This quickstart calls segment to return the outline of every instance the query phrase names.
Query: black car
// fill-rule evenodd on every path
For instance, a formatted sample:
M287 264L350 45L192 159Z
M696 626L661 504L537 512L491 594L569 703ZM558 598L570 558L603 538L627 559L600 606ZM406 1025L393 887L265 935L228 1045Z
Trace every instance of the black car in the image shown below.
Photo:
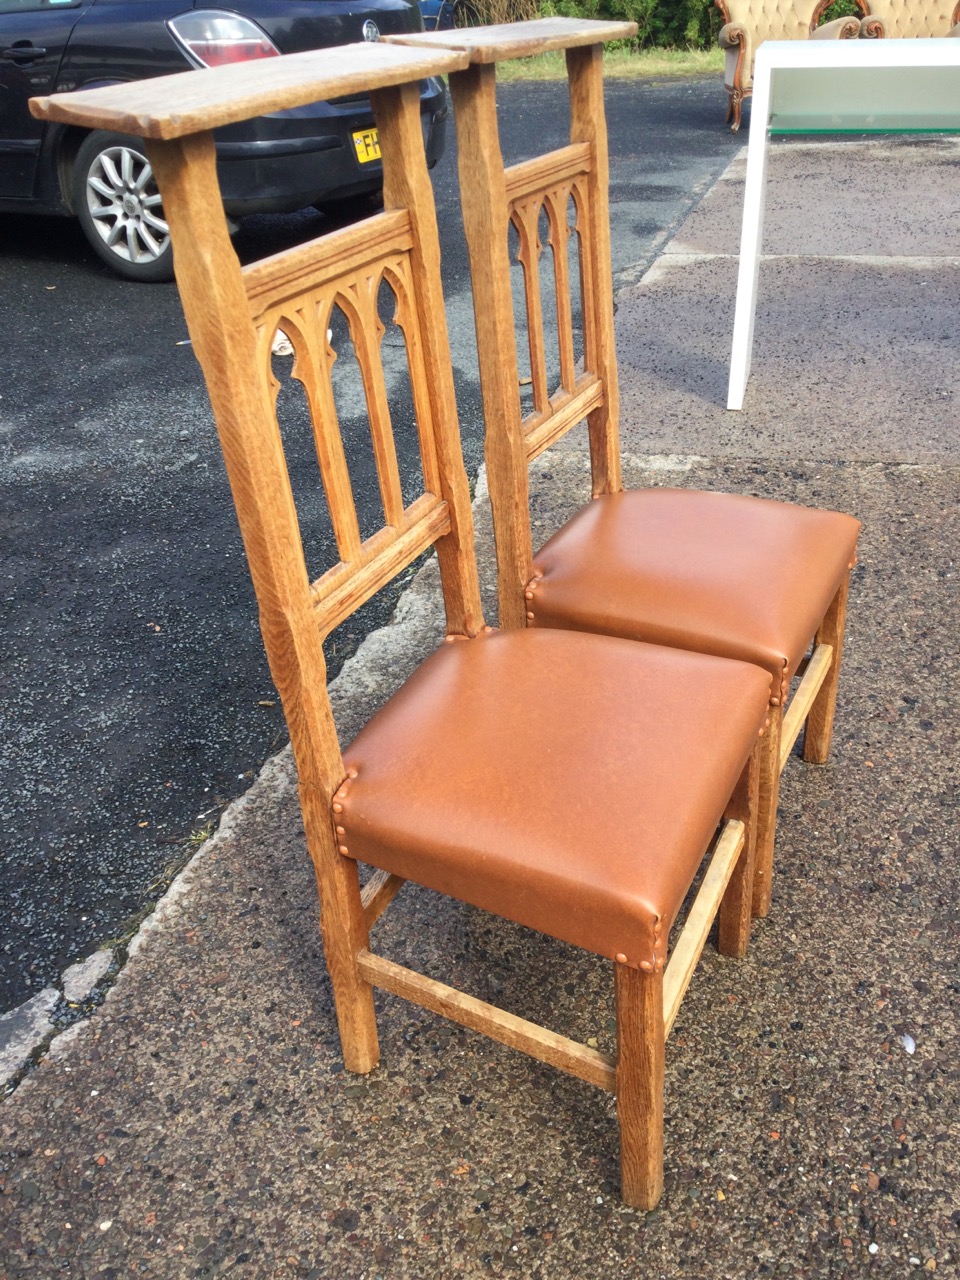
M417 0L241 0L240 9L186 7L190 0L0 0L0 211L75 215L98 255L123 276L144 282L171 278L172 254L159 196L141 141L125 135L40 123L29 114L29 97L162 75L178 71L350 43L423 28ZM381 189L382 179L379 147L369 102L362 95L271 114L217 131L218 171L227 215L234 219L250 213L283 213L314 205L322 207ZM434 164L443 152L448 107L443 83L432 78L421 84L421 109L428 163Z

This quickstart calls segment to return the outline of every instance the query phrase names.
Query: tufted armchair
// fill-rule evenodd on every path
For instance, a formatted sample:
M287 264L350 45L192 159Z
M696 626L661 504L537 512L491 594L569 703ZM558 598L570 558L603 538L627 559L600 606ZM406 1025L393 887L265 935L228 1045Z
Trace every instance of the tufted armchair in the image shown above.
M751 95L754 58L757 47L765 40L856 38L860 33L861 19L854 17L842 18L818 27L819 19L833 0L714 0L726 23L719 33L719 44L725 51L724 81L729 100L727 117L734 132L740 128L743 99ZM906 10L912 0L892 0L898 10ZM855 0L863 12L867 12L866 0Z
M864 5L865 15L861 24L861 36L867 38L887 37L892 38L942 37L960 35L960 3L955 0L926 0L923 5L917 4L916 0L880 0L874 13L872 6Z

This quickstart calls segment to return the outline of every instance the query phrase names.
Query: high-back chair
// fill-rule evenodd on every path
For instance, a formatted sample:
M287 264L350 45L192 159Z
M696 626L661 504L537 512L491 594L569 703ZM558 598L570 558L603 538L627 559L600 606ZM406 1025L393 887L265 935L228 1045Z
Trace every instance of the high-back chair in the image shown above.
M486 432L487 476L495 526L501 627L558 627L600 632L755 662L772 674L771 731L764 739L754 903L755 915L769 912L779 778L803 725L805 760L824 763L829 754L843 641L849 574L855 560L859 523L850 516L745 496L661 488L623 492L620 467L619 410L609 229L607 140L603 104L602 42L629 34L632 24L548 18L526 23L395 38L398 43L424 48L444 45L467 52L472 65L450 75L458 140L461 198L470 261ZM553 49L566 49L571 117L570 145L504 169L497 130L495 88L496 62ZM593 500L534 553L529 518L528 466L541 452L586 418L589 428ZM508 233L514 227L523 271L533 404L525 414L521 406ZM547 337L540 266L549 249L559 371L555 385L548 381ZM575 302L580 301L582 353L574 346ZM571 240L579 249L579 273L568 264ZM804 677L787 705L792 679L803 669Z
M727 118L734 132L739 131L744 100L752 96L754 63L757 49L764 40L850 39L861 35L861 22L858 16L846 16L821 24L821 19L834 0L714 0L724 20L717 41L724 52L724 86L728 96ZM857 0L858 9L866 13L866 0ZM906 4L916 0L904 0Z
M632 1204L653 1206L662 1190L663 1045L714 917L719 913L719 949L740 956L748 943L757 742L767 715L769 675L754 665L560 630L491 632L482 621L468 485L460 453L450 356L441 295L437 227L419 120L418 79L466 66L465 57L367 44L38 100L33 109L53 120L144 135L173 239L177 278L192 340L207 382L256 592L264 641L292 739L307 843L319 885L321 926L346 1068L370 1072L379 1055L372 989L391 991L617 1094L623 1195ZM212 129L257 114L370 91L384 158L384 213L242 269L232 248L218 192ZM615 1059L431 979L372 951L369 931L407 879L604 956L613 963L617 1017ZM322 639L364 601L432 545L438 556L449 636L341 753L326 688ZM277 414L270 346L278 328L289 337L304 390L337 549L325 574L310 580L302 541L316 532L300 524ZM328 329L337 310L343 313L361 375L384 512L383 527L362 537L338 418ZM401 484L381 350L383 288L388 289L404 341L423 472L420 493L412 497ZM710 845L711 860L667 967L670 928ZM361 888L358 862L377 869Z

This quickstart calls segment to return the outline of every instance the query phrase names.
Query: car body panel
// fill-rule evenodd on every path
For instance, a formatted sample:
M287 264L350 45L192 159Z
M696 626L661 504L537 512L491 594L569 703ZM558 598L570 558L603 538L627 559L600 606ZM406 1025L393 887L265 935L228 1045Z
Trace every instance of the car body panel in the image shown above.
M194 8L237 13L259 24L282 54L361 41L365 23L372 18L382 35L420 29L422 21L416 0L249 0L224 4L205 0L67 0L0 0L0 51L31 47L46 52L13 61L11 53L0 57L0 211L71 214L70 168L83 132L33 120L27 108L28 97L179 72L191 64L166 24L169 20ZM293 111L277 113L217 131L218 167L227 212L233 216L262 212L288 212L327 199L374 191L382 185L381 162L359 163L351 135L372 128L374 121L367 98L332 103L320 102ZM447 101L442 83L431 79L420 86L428 161L434 164L444 150Z
M419 0L425 30L446 30L455 28L455 10L452 0Z
M5 12L0 4L0 193L11 198L29 198L33 193L45 125L30 115L27 105L29 97L50 92L59 87L58 79L64 52L74 28L91 3L87 1L40 10Z

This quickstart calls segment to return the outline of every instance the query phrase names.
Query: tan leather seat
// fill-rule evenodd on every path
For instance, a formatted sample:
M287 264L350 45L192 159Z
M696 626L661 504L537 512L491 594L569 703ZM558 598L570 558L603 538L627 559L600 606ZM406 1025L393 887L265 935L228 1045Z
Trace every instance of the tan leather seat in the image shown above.
M822 618L855 559L859 522L849 515L750 497L702 491L662 488L603 495L582 509L534 555L534 580L527 595L529 625L582 629L756 662L772 673L774 695L782 698Z
M442 646L366 726L343 756L349 776L334 799L342 853L612 959L645 968L664 960L668 933L767 715L770 678L756 666L571 631L494 632Z

